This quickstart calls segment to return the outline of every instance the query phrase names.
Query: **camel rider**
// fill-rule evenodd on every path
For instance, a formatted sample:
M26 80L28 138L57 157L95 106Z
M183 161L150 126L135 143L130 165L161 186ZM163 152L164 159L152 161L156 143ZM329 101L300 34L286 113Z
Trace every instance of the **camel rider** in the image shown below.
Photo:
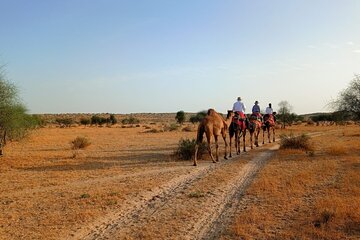
M246 125L246 126L248 125L248 121L245 114L246 107L244 103L242 101L241 97L238 97L236 102L233 105L233 109L232 109L234 113L240 115L241 118L244 119L245 119Z
M274 119L275 123L276 121L276 119L274 111L273 113L272 105L273 104L269 103L269 106L266 108L265 113L269 115L272 115Z
M260 106L258 104L260 103L257 101L256 100L252 109L252 114L262 121L262 116L260 112Z

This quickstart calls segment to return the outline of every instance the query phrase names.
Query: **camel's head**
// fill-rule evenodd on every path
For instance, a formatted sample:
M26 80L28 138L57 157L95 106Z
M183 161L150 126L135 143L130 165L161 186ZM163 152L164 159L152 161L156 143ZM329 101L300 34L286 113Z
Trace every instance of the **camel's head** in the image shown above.
M234 112L232 110L228 110L227 113L227 119L232 118L234 116Z

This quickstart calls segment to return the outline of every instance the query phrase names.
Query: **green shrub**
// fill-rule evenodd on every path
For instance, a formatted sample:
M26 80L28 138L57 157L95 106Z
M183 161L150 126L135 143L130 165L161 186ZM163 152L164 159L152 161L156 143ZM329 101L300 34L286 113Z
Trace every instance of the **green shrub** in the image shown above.
M118 122L114 114L111 114L109 118L109 122L113 125L117 123Z
M304 134L298 136L294 136L293 134L288 135L281 135L280 137L281 139L280 144L280 148L283 149L302 149L307 151L312 150L312 148L309 141L310 139L310 137L308 135Z
M90 144L91 146L91 143L89 139L85 137L78 137L80 136L76 137L72 142L71 140L72 149L83 149L89 146Z
M179 127L177 124L173 123L169 125L167 125L164 127L164 131L176 131Z
M56 120L55 120L60 126L69 127L74 123L74 120L71 118L56 118Z
M203 118L207 115L207 111L201 111L199 112L195 115L191 116L189 120L190 120L190 122L194 124L198 122L201 122Z
M185 113L185 112L181 110L182 111L178 111L176 114L175 118L179 124L181 124L186 120Z
M139 124L140 122L140 120L131 116L131 117L123 119L121 122L123 124Z
M177 150L176 149L175 154L179 159L186 160L191 160L195 153L195 149L196 141L195 139L189 140L191 139L180 139ZM201 157L206 151L206 147L204 143L200 143L202 144L199 144L198 154L198 158L201 159Z
M91 118L91 125L98 125L102 126L104 124L110 123L110 118L107 118L96 115L93 115Z
M91 123L91 119L87 118L81 118L80 120L80 124L85 125L85 126L90 124Z

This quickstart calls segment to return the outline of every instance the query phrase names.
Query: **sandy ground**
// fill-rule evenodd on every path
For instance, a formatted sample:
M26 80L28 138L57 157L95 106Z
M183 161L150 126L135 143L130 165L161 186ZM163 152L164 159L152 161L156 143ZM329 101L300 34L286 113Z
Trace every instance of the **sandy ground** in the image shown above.
M180 138L194 138L197 133L180 131L153 133L147 133L144 126L131 128L111 127L42 128L35 131L25 140L8 144L5 149L5 156L0 159L0 171L2 182L0 189L0 239L216 239L220 237L223 226L233 218L234 206L237 206L247 188L278 147L277 143L268 144L226 160L221 159L216 165L207 160L199 160L199 167L193 167L191 161L180 161L172 156ZM93 143L85 150L72 151L69 142L78 136L85 136ZM221 142L220 149L225 146Z

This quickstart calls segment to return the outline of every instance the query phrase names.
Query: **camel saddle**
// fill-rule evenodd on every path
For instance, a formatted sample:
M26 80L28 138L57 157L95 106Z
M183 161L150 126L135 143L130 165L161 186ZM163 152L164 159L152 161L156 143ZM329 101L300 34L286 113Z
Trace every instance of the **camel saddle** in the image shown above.
M240 125L243 129L246 128L245 121L246 117L244 113L240 112L235 112L235 113L232 119L232 122L238 125L239 127Z
M265 114L264 117L264 123L267 122L269 122L270 125L275 125L275 123L274 116L271 114Z

